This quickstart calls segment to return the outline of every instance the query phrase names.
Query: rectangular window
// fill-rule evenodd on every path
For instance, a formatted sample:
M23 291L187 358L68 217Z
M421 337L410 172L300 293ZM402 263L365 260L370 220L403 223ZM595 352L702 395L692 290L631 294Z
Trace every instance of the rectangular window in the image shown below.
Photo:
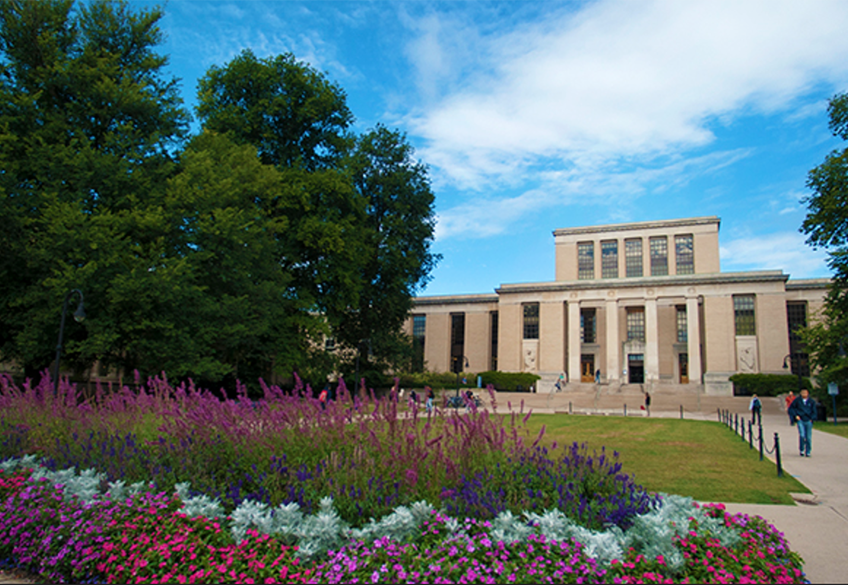
M676 274L680 275L694 274L694 263L693 235L675 235Z
M651 271L651 276L664 276L668 275L668 254L667 239L664 235L659 237L651 237L649 241L650 249Z
M490 369L493 371L497 371L498 357L498 340L499 318L498 310L491 312L491 365Z
M676 312L677 334L677 341L681 343L688 341L688 324L686 308L685 306L678 306Z
M454 372L462 372L464 369L464 362L465 358L464 353L465 313L453 313L451 316L451 370Z
M523 305L523 339L539 339L539 303L531 303Z
M578 280L589 280L594 279L594 242L583 242L578 244Z
M596 343L596 311L593 307L588 309L581 309L580 311L581 325L580 323L581 342L584 343L591 344Z
M630 278L643 276L643 264L642 239L629 239L625 241L625 259L626 277Z
M787 320L789 331L789 347L791 358L791 363L792 373L796 375L800 372L802 376L809 376L810 372L808 355L805 350L806 349L800 337L800 329L807 327L807 303L803 301L801 302L787 302Z
M626 319L627 333L627 340L630 341L634 340L639 341L645 341L645 316L644 309L640 307L627 309Z
M736 335L756 335L755 310L755 299L754 295L741 295L733 297L734 307Z
M602 278L618 278L618 242L613 240L601 242L602 268Z
M422 314L417 314L413 316L413 330L412 334L413 348L413 353L412 372L424 372L424 354L425 342L426 320L426 315Z
M335 339L334 337L326 337L325 340L325 350L328 351L334 351L336 346Z

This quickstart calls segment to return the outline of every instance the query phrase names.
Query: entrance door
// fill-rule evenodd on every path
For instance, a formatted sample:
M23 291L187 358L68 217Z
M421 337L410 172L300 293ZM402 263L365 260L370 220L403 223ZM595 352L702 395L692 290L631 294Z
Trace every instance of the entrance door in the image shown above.
M583 354L581 357L581 382L591 383L594 382L594 354Z
M643 354L628 354L628 382L632 384L640 384L644 383L644 358Z
M679 364L680 380L679 380L681 384L689 384L688 367L688 353L679 353Z

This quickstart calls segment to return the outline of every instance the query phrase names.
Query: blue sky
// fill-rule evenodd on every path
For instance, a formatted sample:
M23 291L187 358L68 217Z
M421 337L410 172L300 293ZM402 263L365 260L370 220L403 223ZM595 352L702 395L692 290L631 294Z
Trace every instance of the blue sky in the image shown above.
M848 88L848 2L645 0L458 2L170 0L161 23L172 75L181 78L185 104L194 108L197 81L211 65L224 65L246 47L261 57L290 52L344 88L359 132L380 123L403 130L430 171L438 216L435 250L444 256L423 294L487 293L504 283L550 281L554 276L554 228L711 215L721 217L722 271L780 269L795 278L828 277L825 255L806 246L798 230L805 216L806 175L839 143L827 129L826 100Z

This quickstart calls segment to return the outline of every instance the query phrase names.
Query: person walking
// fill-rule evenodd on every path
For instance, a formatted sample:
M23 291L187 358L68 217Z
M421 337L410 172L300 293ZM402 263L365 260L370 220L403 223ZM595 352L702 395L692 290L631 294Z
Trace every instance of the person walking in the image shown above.
M790 406L789 413L797 426L799 434L799 451L801 457L810 457L811 453L812 424L816 419L817 413L817 409L815 401L809 397L809 392L805 387L801 392L800 396L796 397Z
M432 412L434 404L435 394L432 388L428 388L428 391L426 401L426 411L429 415Z
M788 394L785 398L785 406L789 419L790 425L794 425L795 422L791 414L789 414L789 409L796 397L791 389Z
M326 385L320 393L318 397L322 410L326 410L329 392L329 385Z
M749 409L752 414L752 424L762 424L761 415L762 408L762 404L756 393L754 393L749 404Z

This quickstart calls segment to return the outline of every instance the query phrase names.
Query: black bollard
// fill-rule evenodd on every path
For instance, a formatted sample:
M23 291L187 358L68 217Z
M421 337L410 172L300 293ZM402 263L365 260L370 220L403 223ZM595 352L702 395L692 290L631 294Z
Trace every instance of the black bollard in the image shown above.
M684 406L680 405L680 419L682 420L684 418L684 414L683 407Z
M759 435L758 439L759 443L759 460L762 461L764 457L764 449L763 440L762 427L763 426L759 425Z
M750 420L748 424L749 442L749 448L753 450L753 424Z
M569 401L569 414L572 414L572 403L573 402Z
M625 402L623 411L625 418L627 415L627 406Z
M738 433L739 435L739 418L737 413L734 417L734 429L737 435Z
M777 432L774 433L775 445L775 451L777 467L777 473L778 477L782 477L783 473L781 459L779 439L779 436Z

